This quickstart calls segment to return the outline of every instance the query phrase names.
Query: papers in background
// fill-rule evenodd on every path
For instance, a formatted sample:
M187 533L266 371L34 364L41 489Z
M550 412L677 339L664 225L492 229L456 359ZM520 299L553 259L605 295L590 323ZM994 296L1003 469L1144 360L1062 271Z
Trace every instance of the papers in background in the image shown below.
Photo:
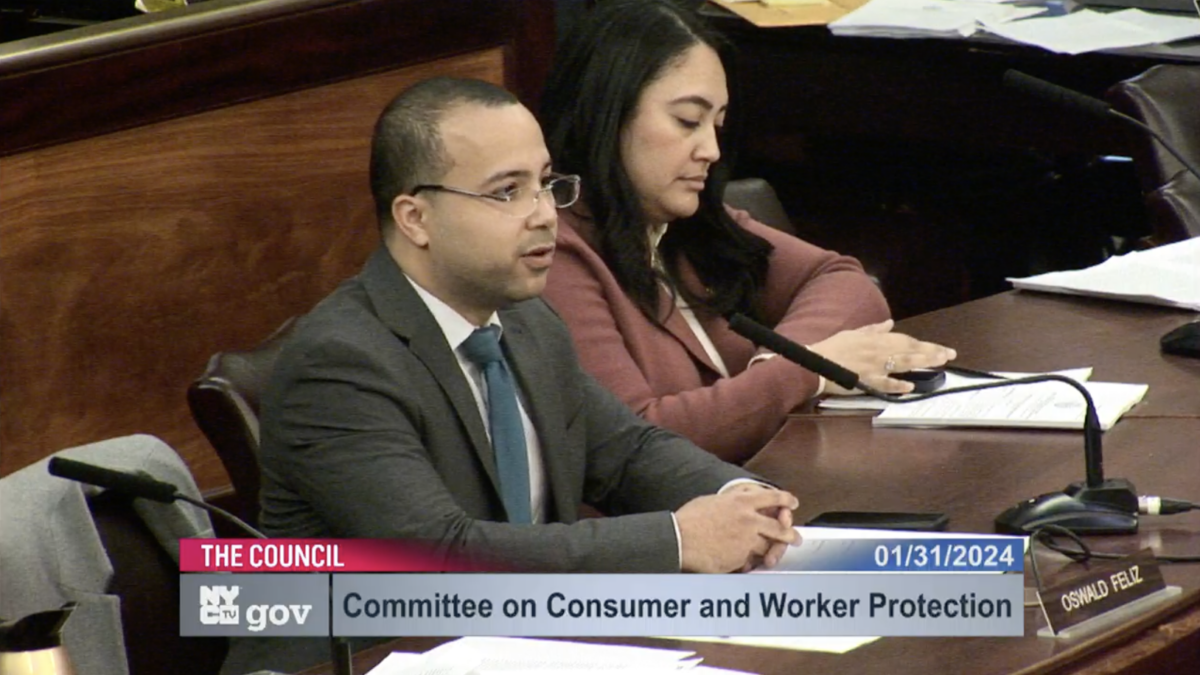
M864 4L868 0L818 0L810 4L768 5L757 1L735 0L712 0L717 4L740 16L755 25L762 28L811 25L825 25Z
M893 404L871 420L874 427L1002 427L1061 429L1082 429L1087 405L1078 391L1066 383L1052 381L960 393L914 402ZM1096 382L1083 384L1094 401L1101 429L1108 430L1126 412L1144 397L1149 385Z
M998 25L1020 18L1034 16L1046 11L1045 7L1021 7L989 1L953 0L872 0L863 6L828 25L834 35L903 38L936 37L967 37L973 35L983 23Z
M817 404L819 408L835 410L885 410L892 403L864 395L848 396L827 397ZM956 388L989 381L988 379L963 375L947 370L945 383L940 389ZM1086 382L1092 374L1092 367L1056 371L1052 374L1065 376L1080 382ZM993 373L1001 378L1013 379L1035 375L1040 373L997 372ZM917 394L904 395L904 398L912 398Z
M568 674L601 672L628 675L659 675L684 671L714 675L723 672L718 669L696 670L701 659L693 657L695 652L630 646L500 637L465 637L441 645L422 654L393 653L367 675L474 675L540 673Z
M1008 279L1017 289L1092 296L1185 308L1200 311L1200 236L1173 244L1113 257L1098 265L1081 270L1049 273L1021 279Z
M679 640L733 644L764 648L785 649L799 651L814 651L837 654L843 654L863 645L876 641L879 637L803 636L749 636L709 637L682 637L670 638ZM698 671L689 671L690 674Z
M1018 42L1037 46L1057 53L1076 54L1092 51L1164 43L1200 36L1200 17L1183 14L1156 14L1134 9L1105 13L1082 9L1065 15L1041 17L1012 22L983 18L981 22L988 32Z

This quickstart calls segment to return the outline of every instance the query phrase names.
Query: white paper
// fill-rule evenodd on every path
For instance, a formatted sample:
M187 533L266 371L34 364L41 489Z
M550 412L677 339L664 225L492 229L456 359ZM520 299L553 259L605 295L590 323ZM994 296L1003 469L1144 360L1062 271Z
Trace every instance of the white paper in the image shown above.
M907 37L956 36L967 37L975 33L981 23L985 21L998 24L1045 12L1045 7L1022 7L990 1L979 2L968 0L872 0L864 5L829 24L830 30L836 35L846 35L903 38Z
M1052 381L960 393L914 402L893 404L871 420L875 427L1009 427L1063 429L1082 429L1086 410L1086 403L1078 391L1065 383ZM1097 382L1083 384L1094 401L1101 428L1107 431L1127 411L1144 397L1149 385Z
M835 410L883 410L894 403L863 395L828 397L818 403L819 408ZM967 376L946 370L946 382L940 389L948 389L995 381L987 378ZM1091 375L1092 367L1056 371L1052 372L1081 382L1087 381ZM1043 373L995 372L999 379L1010 379L1026 377ZM920 394L903 395L903 399L910 399Z
M1057 53L1076 54L1098 50L1166 43L1186 38L1200 36L1200 16L1152 14L1135 9L1103 14L1086 8L1065 15L1032 18L1019 21L1006 22L985 18L980 21L988 32L1014 41L1037 46Z
M366 673L366 675L403 675L406 671L405 669L414 665L422 659L423 655L418 653L398 652L392 652L380 662L377 666Z
M393 675L479 675L483 673L516 673L528 671L555 672L621 672L631 669L676 671L683 661L695 652L620 645L613 645L519 638L487 637L465 637L441 645L425 653L422 659L398 671Z
M1081 270L1048 273L1025 278L1012 278L1008 279L1017 289L1092 296L1185 308L1200 311L1200 236L1172 244L1110 258L1099 265Z
M703 636L701 637L679 637L674 639L692 641L734 644L764 648L783 649L798 651L813 651L836 654L843 654L863 645L876 641L880 637L840 636L743 636L713 637ZM699 669L690 673L706 672Z

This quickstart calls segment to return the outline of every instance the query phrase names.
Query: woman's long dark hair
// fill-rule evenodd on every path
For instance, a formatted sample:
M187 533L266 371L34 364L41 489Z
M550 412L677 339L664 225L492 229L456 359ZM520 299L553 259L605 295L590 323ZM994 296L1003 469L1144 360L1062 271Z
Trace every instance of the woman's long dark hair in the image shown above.
M646 216L623 163L620 150L621 129L632 119L642 92L696 44L706 44L719 54L728 78L732 72L729 44L694 12L667 0L601 0L561 43L543 95L539 118L557 171L582 175L584 201L594 219L600 254L624 290L650 319L658 323L659 278L651 263ZM722 315L735 310L758 315L757 291L764 286L771 244L738 226L723 209L724 171L719 162L711 167L696 214L673 223L659 246L671 284L693 308L703 308ZM689 262L706 290L696 295L680 279L682 257Z

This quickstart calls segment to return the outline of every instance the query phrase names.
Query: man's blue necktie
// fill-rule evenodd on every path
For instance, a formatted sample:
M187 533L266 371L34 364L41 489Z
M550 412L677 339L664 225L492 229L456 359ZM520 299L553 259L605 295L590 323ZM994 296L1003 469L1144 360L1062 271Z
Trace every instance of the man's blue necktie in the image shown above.
M498 326L488 326L474 331L461 347L464 356L482 370L487 387L489 427L501 488L501 494L510 522L524 524L532 523L530 496L528 457L523 426L518 406L515 384L500 347Z

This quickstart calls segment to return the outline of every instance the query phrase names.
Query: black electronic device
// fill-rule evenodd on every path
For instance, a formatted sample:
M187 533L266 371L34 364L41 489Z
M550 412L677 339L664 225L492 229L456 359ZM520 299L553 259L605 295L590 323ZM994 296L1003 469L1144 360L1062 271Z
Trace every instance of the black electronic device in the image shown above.
M832 511L822 513L806 522L805 526L838 528L879 529L915 531L945 531L950 519L943 513L868 512L854 511Z
M912 392L919 394L933 392L944 386L946 379L946 371L935 369L918 369L910 371L894 373L888 375L892 378L910 382L915 386Z
M1200 358L1200 320L1181 325L1162 336L1160 343L1162 352L1167 354L1197 358Z
M1059 493L1052 493L1028 500L1009 509L997 519L998 529L1001 518L1013 525L1013 530L1028 533L1049 525L1062 527L1079 534L1135 532L1138 526L1138 515L1122 508L1101 504L1083 502L1072 495L1069 490Z

